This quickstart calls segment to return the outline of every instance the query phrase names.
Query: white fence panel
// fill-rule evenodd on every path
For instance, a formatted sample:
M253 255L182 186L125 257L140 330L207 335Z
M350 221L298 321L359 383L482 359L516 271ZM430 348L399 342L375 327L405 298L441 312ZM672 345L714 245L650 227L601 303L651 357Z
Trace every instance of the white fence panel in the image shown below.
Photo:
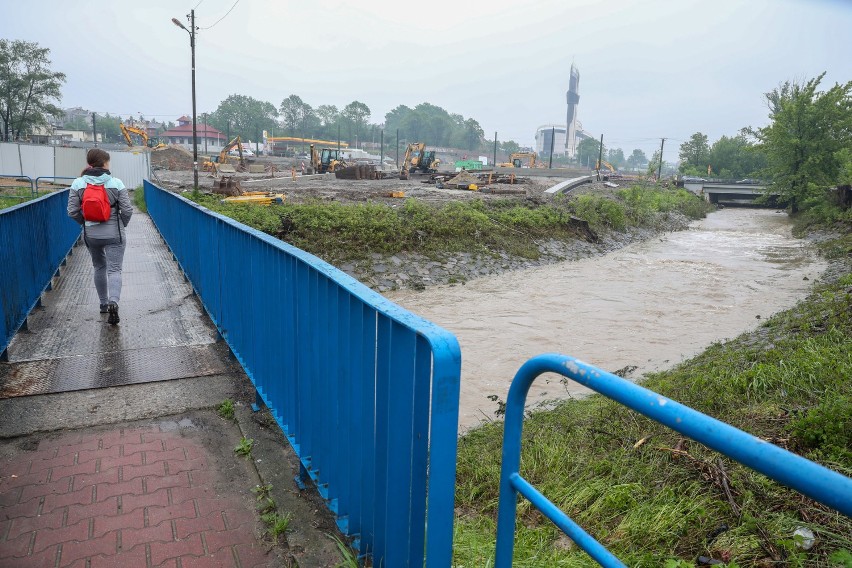
M41 176L54 176L54 148L49 146L27 145L19 145L19 150L21 154L21 159L23 174L29 176L34 179Z
M8 143L0 143L0 174L22 175L20 159L19 157L18 144Z
M142 185L144 179L148 179L149 165L149 153L145 152L140 153L122 152L110 152L110 170L113 176L121 179L128 188L132 189Z
M82 148L75 148L55 147L55 176L64 177L78 177L82 171L86 166L86 154L87 150Z

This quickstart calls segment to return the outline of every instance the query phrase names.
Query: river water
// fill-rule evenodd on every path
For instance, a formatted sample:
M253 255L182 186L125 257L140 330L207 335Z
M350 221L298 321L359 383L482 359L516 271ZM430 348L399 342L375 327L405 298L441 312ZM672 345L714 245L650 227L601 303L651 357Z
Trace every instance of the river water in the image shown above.
M805 242L791 237L791 224L785 214L770 210L729 208L710 214L706 219L694 222L687 231L668 233L599 257L511 272L470 281L466 285L438 286L421 292L406 290L386 294L393 301L456 334L461 346L462 362L460 426L463 430L492 417L497 405L486 397L494 394L504 401L515 372L526 359L546 351L572 355L608 371L636 365L633 376L670 367L702 351L715 341L731 338L759 326L761 319L792 306L807 294L811 283L826 267ZM532 405L589 391L573 383L566 385L554 375L540 377L533 385L527 401Z

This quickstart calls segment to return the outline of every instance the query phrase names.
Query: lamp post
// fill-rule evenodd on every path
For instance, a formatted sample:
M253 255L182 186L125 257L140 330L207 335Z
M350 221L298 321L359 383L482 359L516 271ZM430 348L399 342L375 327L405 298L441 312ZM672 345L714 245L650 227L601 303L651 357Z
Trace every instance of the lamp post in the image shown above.
M193 135L193 160L194 188L197 190L199 186L198 181L198 155L197 132L196 107L195 70L195 34L196 28L195 24L194 9L190 12L190 18L191 30L186 28L177 18L172 18L173 23L187 32L190 36L192 80L192 113Z

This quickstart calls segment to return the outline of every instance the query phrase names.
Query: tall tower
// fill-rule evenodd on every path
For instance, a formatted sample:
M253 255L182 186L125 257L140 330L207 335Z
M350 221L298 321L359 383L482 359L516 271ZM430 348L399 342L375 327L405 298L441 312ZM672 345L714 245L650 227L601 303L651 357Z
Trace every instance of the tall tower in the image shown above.
M570 70L569 88L567 92L567 128L566 145L565 150L568 157L574 157L576 152L577 109L579 102L579 72L572 62Z

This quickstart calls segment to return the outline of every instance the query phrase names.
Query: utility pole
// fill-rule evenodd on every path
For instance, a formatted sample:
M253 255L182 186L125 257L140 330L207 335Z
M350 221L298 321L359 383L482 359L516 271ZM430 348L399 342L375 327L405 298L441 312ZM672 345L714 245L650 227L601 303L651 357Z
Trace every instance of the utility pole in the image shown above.
M94 111L92 115L93 139L95 148L96 147L98 147L97 135L96 124L96 114Z
M493 152L493 160L492 169L495 169L497 166L496 158L497 148L497 132L495 131L494 143Z
M227 119L226 134L226 139L227 139L225 143L227 144L230 140L230 119Z
M397 127L396 132L396 166L398 170L399 168L399 130Z
M552 169L552 165L553 151L555 144L555 127L552 127L551 139L550 152L549 165L549 169Z
M383 155L384 145L383 138L384 130L382 129L380 133L380 166L383 171Z
M341 147L341 129L339 121L338 122L338 128L337 141L338 159L339 159Z
M603 133L601 136L599 150L599 156L597 166L597 180L600 181L601 177L600 173L602 165L602 161L603 139Z
M657 180L659 183L661 176L661 171L663 159L663 150L664 146L665 138L662 138L661 141L660 157L659 161L658 170Z
M193 161L194 189L198 189L199 185L198 180L198 156L197 133L196 95L196 91L195 74L196 70L195 65L195 38L196 30L194 8L191 12L191 29L190 33L191 43L192 69L192 95L193 117Z
M204 113L204 138L205 153L208 153L208 149L207 122L207 113Z
M255 143L256 147L255 151L255 155L259 155L259 128L256 123L255 127L256 141Z

